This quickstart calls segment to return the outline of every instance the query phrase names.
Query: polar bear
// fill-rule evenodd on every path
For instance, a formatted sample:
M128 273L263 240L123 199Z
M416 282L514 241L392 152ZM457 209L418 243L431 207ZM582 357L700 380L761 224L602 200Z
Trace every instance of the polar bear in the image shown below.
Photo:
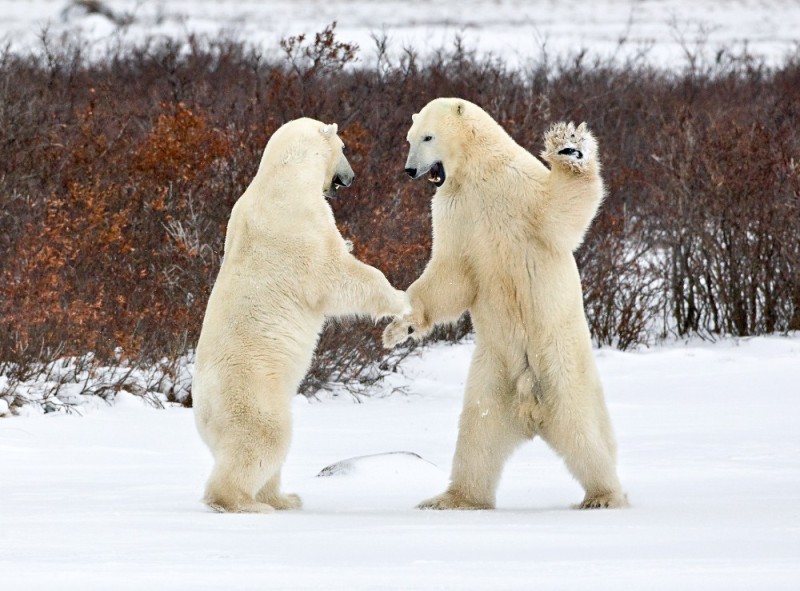
M476 346L468 376L449 488L442 494L418 505L425 509L487 509L495 507L496 490L505 461L520 442L540 435L561 457L586 492L580 508L621 507L628 504L616 473L616 445L595 363L583 307L580 279L573 254L605 195L595 141L585 124L556 124L546 133L543 158L551 164L550 170L517 143L480 107L462 99L443 98L434 100L415 115L407 137L410 149L405 171L414 179L426 175L437 188L432 204L433 245L431 258L422 275L407 289L413 312L388 324L384 333L384 345L391 348L412 333L418 339L429 333L435 324L455 320L468 309L475 329Z
M289 447L291 432L290 402L310 364L317 339L326 317L361 314L377 317L405 314L410 310L406 293L394 289L380 271L357 260L340 234L323 193L330 195L340 186L348 186L354 178L335 124L327 125L306 117L283 125L268 141L256 176L234 206L228 224L222 265L209 299L196 351L196 367L193 379L194 414L198 431L214 456L214 466L206 487L204 502L217 511L266 513L276 509L300 508L299 496L283 494L280 489L281 469Z

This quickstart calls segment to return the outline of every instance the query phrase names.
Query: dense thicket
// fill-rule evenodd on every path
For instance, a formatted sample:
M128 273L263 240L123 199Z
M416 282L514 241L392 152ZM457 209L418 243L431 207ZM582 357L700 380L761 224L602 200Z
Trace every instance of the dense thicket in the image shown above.
M782 67L768 70L750 57L720 54L712 65L690 60L678 73L654 70L635 60L622 64L589 61L584 55L556 63L539 56L523 70L508 70L497 60L478 59L459 45L422 62L409 51L393 61L379 50L372 66L353 65L357 49L337 41L330 28L313 39L295 38L282 42L283 60L266 60L257 49L235 41L154 41L88 59L79 42L44 47L35 55L0 55L0 360L18 365L91 350L98 359L144 363L181 356L196 342L206 300L219 265L228 213L254 173L268 136L284 122L303 115L338 123L358 180L332 204L342 233L354 242L356 256L382 269L396 286L404 288L421 273L430 249L429 184L411 182L402 174L410 115L436 96L460 96L482 105L522 145L538 155L543 131L555 120L587 121L600 142L609 196L577 256L583 277L587 315L596 343L626 347L668 335L747 335L800 329L800 60L789 58ZM333 380L368 383L380 374L376 329L363 322L356 326L332 325L325 331L305 389L309 392ZM465 321L449 337L469 329Z

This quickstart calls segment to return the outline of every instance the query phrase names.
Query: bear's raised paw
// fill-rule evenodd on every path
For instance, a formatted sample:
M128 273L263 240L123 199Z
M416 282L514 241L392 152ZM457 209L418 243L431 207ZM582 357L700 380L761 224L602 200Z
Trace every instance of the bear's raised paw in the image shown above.
M594 160L597 147L596 141L587 127L585 122L576 127L572 122L566 123L560 122L551 126L544 136L545 149L542 153L542 157L554 167L560 165L577 172L583 171L589 163Z

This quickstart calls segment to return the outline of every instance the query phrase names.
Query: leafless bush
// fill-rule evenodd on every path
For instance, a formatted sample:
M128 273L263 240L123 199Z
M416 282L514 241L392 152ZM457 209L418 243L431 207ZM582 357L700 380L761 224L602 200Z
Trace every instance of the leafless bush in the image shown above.
M585 52L557 62L543 54L521 70L510 71L496 59L480 59L460 42L422 62L410 48L396 59L377 38L379 57L374 67L352 67L358 48L336 39L333 25L314 37L292 37L282 43L285 59L269 63L257 49L233 40L154 40L110 50L105 59L87 60L81 42L54 44L45 36L36 55L0 53L0 359L23 372L63 355L86 355L110 364L120 346L132 365L164 367L166 377L196 342L209 291L218 270L229 211L253 175L268 136L284 122L303 115L338 122L359 181L332 204L343 234L354 242L357 257L383 270L395 286L406 288L421 272L430 254L430 187L408 181L401 170L410 115L436 96L461 96L484 106L521 145L539 154L542 132L555 120L587 120L600 141L608 198L577 255L585 288L587 313L595 341L624 348L670 334L743 335L800 329L800 130L800 57L770 71L751 56L720 55L710 64L695 56L683 73L659 72L634 59L622 64L593 60ZM379 328L332 325L324 330L304 393L335 381L368 386L380 372ZM441 330L439 337L455 339L470 329L467 316L454 328ZM187 390L171 396L188 402Z

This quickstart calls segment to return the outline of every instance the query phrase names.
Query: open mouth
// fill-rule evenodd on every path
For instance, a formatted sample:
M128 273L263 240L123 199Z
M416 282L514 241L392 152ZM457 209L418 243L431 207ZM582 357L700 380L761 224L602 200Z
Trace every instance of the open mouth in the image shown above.
M434 163L429 172L428 181L434 184L435 186L440 187L442 186L446 179L445 169L441 162Z
M328 198L335 198L337 193L338 189L345 186L349 186L349 184L344 183L340 177L337 174L332 180L329 187L323 191L323 195Z
M323 195L327 198L332 199L336 197L337 190L341 185L336 184L335 182L331 182L330 186L323 190Z

